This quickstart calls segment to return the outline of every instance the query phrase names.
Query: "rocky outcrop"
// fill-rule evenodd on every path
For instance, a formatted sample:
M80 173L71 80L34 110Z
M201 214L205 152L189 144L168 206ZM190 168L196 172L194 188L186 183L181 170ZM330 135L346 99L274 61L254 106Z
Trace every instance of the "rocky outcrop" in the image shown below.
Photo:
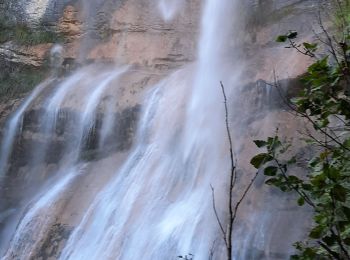
M0 58L8 62L14 63L14 66L16 66L15 64L25 65L26 66L39 67L44 66L44 62L47 56L47 51L51 48L52 44L41 44L33 46L22 46L16 45L11 42L8 42L0 46ZM49 64L45 64L46 66Z
M82 22L78 19L77 15L77 11L75 7L70 5L67 5L64 10L62 16L59 20L57 25L58 29L58 32L62 34L68 42L71 42L81 37L83 32L82 29Z

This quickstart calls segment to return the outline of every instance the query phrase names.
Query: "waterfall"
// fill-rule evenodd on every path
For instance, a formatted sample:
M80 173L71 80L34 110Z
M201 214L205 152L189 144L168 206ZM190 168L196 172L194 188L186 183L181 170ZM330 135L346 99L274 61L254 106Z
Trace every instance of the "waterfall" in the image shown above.
M217 235L216 223L213 217L210 184L222 185L218 179L225 182L227 169L223 156L225 137L222 108L216 104L222 104L222 98L219 86L220 78L218 67L224 38L216 37L216 29L220 27L221 18L232 5L211 0L207 2L203 17L202 35L197 66L194 78L188 76L194 71L182 70L177 72L157 85L145 100L146 105L139 125L135 148L120 171L116 172L114 180L98 195L87 211L83 219L68 240L60 259L137 259L175 259L177 255L193 254L198 259L209 259L209 250Z
M73 230L59 255L59 259L65 260L102 259L177 259L177 256L193 254L197 260L208 259L211 248L220 235L212 207L210 184L215 187L219 204L225 205L225 192L229 169L223 107L220 80L224 80L222 59L224 55L231 24L225 24L225 18L235 7L236 1L207 0L203 11L197 63L189 65L173 73L151 88L145 96L133 148L120 168L115 167L109 180L94 197L84 213L76 222ZM3 259L33 259L36 252L42 248L49 230L72 196L72 190L80 178L84 178L88 167L94 163L85 163L81 158L83 146L95 126L100 105L109 87L119 85L118 81L129 70L128 66L94 72L89 66L79 70L59 83L43 103L45 110L41 116L43 120L39 131L47 141L33 149L32 160L33 167L45 164L45 159L51 148L50 140L56 139L60 115L64 108L78 110L77 118L73 119L74 130L71 134L75 137L68 140L64 147L63 158L52 175L54 181L43 186L35 197L28 203L12 237ZM110 115L113 105L107 104L98 146L103 147L114 124L114 117ZM165 6L165 1L160 1L161 8L170 8L163 13L165 20L169 20L179 6ZM28 106L27 101L17 113L21 116ZM219 260L224 257L220 250L216 256ZM32 94L32 100L36 98L39 87ZM9 152L13 141L3 149ZM71 126L64 125L67 133Z

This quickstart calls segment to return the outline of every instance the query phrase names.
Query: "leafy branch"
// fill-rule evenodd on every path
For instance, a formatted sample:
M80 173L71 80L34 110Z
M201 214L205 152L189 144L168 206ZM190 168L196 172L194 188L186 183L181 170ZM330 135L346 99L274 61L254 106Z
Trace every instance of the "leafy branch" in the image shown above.
M251 164L258 169L262 169L267 179L264 183L278 188L284 192L293 192L299 196L297 202L299 206L308 205L313 211L313 226L308 235L308 240L294 244L299 253L292 256L292 259L350 259L350 132L349 128L350 120L350 54L350 1L335 0L339 9L337 19L341 21L341 39L339 40L326 29L319 13L318 22L325 39L318 34L316 38L328 49L329 55L318 53L318 43L297 43L298 32L290 31L286 34L278 36L275 41L288 44L287 48L295 49L299 53L315 59L301 79L304 88L299 95L291 100L285 97L275 76L273 85L289 109L312 125L314 134L307 132L307 145L317 145L318 149L313 149L315 156L309 161L306 169L293 175L292 168L297 162L296 158L292 156L289 148L292 144L280 142L277 131L274 137L269 137L265 140L255 140L256 147L267 150L252 158ZM332 122L333 118L339 121L337 127ZM348 11L344 12L345 6Z

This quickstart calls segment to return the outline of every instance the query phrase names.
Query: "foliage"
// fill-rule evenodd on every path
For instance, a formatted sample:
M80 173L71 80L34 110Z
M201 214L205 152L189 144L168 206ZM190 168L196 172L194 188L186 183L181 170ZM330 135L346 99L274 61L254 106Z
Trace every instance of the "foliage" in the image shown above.
M4 99L20 97L19 96L30 91L45 78L47 74L47 70L34 68L27 66L23 66L15 67L10 64L2 63L2 73L0 73L0 101Z
M319 22L324 34L325 40L321 41L328 48L330 55L326 55L318 52L318 43L297 43L298 33L293 31L277 37L276 42L289 42L287 48L291 48L316 60L308 69L306 73L302 78L302 82L305 87L297 97L287 102L289 107L313 126L315 134L310 134L307 143L318 147L315 151L316 155L308 162L307 174L292 175L291 168L297 162L295 158L290 158L289 144L281 142L278 134L265 140L258 140L254 141L257 147L266 149L265 153L258 154L250 161L255 168L262 168L266 178L266 184L277 187L284 192L294 192L299 195L297 202L299 206L307 205L313 209L313 226L308 235L307 241L298 242L294 245L299 253L292 256L292 259L350 259L350 99L349 95L350 81L350 32L350 12L343 11L349 9L348 1L336 1L340 4L336 16L341 25L337 24L337 33L342 36L330 36L328 31L324 27L320 17Z
M39 26L36 28L30 28L28 25L20 23L10 23L4 20L5 19L0 19L0 44L9 41L13 41L18 44L25 45L35 45L45 43L53 43L62 41L62 37L57 33L50 30L44 26Z
M309 233L309 240L305 243L298 242L295 245L301 254L293 256L293 259L314 259L317 257L321 259L329 259L329 257L336 259L348 259L348 255L350 247L350 155L349 149L350 147L350 137L343 142L344 147L339 145L331 148L325 148L318 153L308 164L308 172L307 176L299 177L290 173L289 168L296 163L295 158L285 160L279 159L288 152L288 146L284 146L276 134L275 138L269 137L266 141L258 140L254 141L259 148L266 148L267 152L256 155L250 162L257 168L263 167L264 175L267 176L266 184L277 187L284 192L296 192L299 197L297 201L299 206L307 204L314 209L314 225L312 229Z
M1 60L1 65L2 71L0 74L0 100L19 97L21 95L30 91L47 76L48 69L47 62L47 59L41 68L37 68L20 64L16 65L6 60ZM0 44L11 41L17 44L30 46L39 44L59 42L62 41L61 35L51 30L46 26L38 24L34 29L23 23L17 22L9 16L5 9L0 11Z

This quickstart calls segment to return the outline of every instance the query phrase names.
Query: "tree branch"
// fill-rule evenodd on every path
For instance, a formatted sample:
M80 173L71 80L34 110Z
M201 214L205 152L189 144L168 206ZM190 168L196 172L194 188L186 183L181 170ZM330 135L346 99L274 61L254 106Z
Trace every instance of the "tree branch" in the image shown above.
M323 248L332 256L336 259L339 260L341 260L340 256L335 252L330 249L327 245L320 241L318 241L318 244Z
M215 193L214 189L212 185L210 185L212 193L212 204L216 219L218 223L223 236L223 238L225 242L225 244L227 244L226 237L226 233L224 229L220 219L217 212L215 200Z
M225 120L227 135L229 142L229 150L231 166L230 177L229 198L228 202L229 214L229 221L226 232L225 231L226 235L225 241L227 249L227 254L228 260L232 260L232 238L233 210L232 199L234 186L235 186L237 178L236 169L233 150L233 146L231 134L229 124L228 108L227 103L227 98L224 86L221 80L220 84L224 100L225 116Z

